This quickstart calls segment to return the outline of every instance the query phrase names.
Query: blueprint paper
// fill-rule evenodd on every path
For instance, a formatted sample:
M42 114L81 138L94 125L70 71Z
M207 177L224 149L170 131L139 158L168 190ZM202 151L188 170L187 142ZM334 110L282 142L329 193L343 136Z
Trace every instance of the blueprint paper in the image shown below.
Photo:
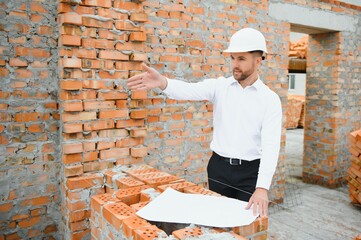
M194 224L213 227L232 227L248 225L252 223L256 219L258 215L254 216L252 209L246 210L247 202L225 197L210 196L198 194L188 194L179 192L171 188L167 188L164 192L157 197L136 213L139 216L150 221L175 223Z

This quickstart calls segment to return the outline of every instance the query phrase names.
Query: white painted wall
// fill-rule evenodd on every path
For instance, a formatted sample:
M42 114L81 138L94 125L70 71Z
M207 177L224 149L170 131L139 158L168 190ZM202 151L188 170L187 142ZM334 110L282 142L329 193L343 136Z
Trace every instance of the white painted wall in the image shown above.
M306 74L303 74L291 73L288 75L294 75L295 77L295 89L289 89L288 92L289 94L294 95L300 95L305 96L306 92ZM290 88L290 83L289 86Z

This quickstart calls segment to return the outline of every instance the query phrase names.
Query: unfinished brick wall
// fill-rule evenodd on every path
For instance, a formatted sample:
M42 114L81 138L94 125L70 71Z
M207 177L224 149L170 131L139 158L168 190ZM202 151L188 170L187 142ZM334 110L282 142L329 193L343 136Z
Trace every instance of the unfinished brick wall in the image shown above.
M57 64L58 60L57 51L57 39L58 33L56 21L57 11L57 1L39 1L19 0L17 1L1 1L0 6L0 145L0 239L51 239L59 234L57 224L60 220L59 193L59 170L60 166L59 155L59 140L58 127L59 115L57 111L57 92L58 85Z
M92 195L116 191L104 171L117 166L143 162L197 184L206 184L205 168L210 155L209 147L212 131L212 105L206 102L173 101L155 92L129 92L125 86L125 79L140 72L140 63L144 61L170 77L198 81L206 77L217 77L231 71L228 59L220 53L225 48L232 33L243 27L253 27L263 31L268 41L269 54L261 69L261 78L281 96L284 112L286 108L289 24L268 17L267 0L251 1L228 0L210 1L165 1L77 0L41 1L20 0L0 4L0 78L0 152L0 190L0 239L32 238L88 239L90 235L90 199ZM346 139L334 141L336 137L341 139L353 127L360 128L360 94L357 90L360 84L360 28L356 34L342 33L327 36L325 40L326 46L318 46L317 40L321 37L315 35L311 51L337 49L337 57L330 52L317 59L318 66L310 64L311 72L315 73L310 91L308 121L310 128L306 129L305 143L310 161L306 160L306 166L315 175L307 175L311 182L329 182L333 184L343 174L342 170L334 173L337 166L345 170L349 155L345 153ZM285 134L283 134L279 164L270 198L280 203L284 197L285 175ZM313 1L310 6L329 10L358 17L360 9L333 1ZM338 108L331 108L326 111L317 111L314 99L327 100L326 106L336 104ZM323 133L324 128L332 144L317 144L325 138ZM321 146L321 155L313 156L313 148ZM318 74L325 76L326 84L320 83ZM323 115L330 117L317 121L312 120ZM336 65L326 63L326 58L332 59ZM326 95L316 92L314 88L322 89ZM313 166L323 165L313 172ZM294 4L306 4L302 0ZM326 64L321 68L318 63ZM332 71L324 73L330 67Z
M345 183L345 179L348 168L350 164L349 145L347 138L348 133L356 129L360 128L361 122L360 102L361 94L358 90L361 85L361 79L359 74L360 64L360 56L361 32L359 28L356 33L339 32L322 34L311 34L309 38L309 49L307 61L306 110L304 149L304 160L303 179L305 182L314 183L330 187L337 187ZM346 13L361 20L360 15L361 8L347 4L336 3L330 5L333 11Z
M63 167L61 176L62 200L62 232L66 238L78 238L89 237L90 230L89 219L90 214L89 207L91 195L105 192L104 179L101 171L119 165L142 162L144 157L147 153L147 149L143 144L146 133L146 126L147 110L143 105L147 97L147 92L128 92L125 88L125 80L135 73L139 72L141 61L146 61L146 54L144 50L146 37L142 23L148 19L140 3L116 0L78 1L63 1L59 4L59 29L60 105L62 142L62 161Z
M111 170L104 172L108 184L114 187L111 193L99 194L91 197L91 203L90 207L91 213L90 221L91 229L91 239L131 239L140 240L163 239L187 239L187 237L191 237L203 239L225 239L254 240L267 239L268 221L268 217L258 218L252 223L248 225L229 228L221 228L203 227L192 224L174 223L148 221L137 216L136 212L145 206L153 200L169 187L181 192L191 194L200 194L221 197L218 193L213 192L200 186L175 176L151 167L147 165L134 165L132 166L121 166Z

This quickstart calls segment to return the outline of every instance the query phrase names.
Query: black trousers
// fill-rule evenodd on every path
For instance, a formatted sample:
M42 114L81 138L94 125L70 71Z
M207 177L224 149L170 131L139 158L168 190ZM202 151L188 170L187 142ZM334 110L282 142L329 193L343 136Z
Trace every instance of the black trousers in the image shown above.
M237 199L248 202L255 189L257 181L260 161L260 158L252 161L242 161L241 165L232 165L224 158L215 153L214 152L209 161L207 168L208 177L209 189L220 194L228 197Z

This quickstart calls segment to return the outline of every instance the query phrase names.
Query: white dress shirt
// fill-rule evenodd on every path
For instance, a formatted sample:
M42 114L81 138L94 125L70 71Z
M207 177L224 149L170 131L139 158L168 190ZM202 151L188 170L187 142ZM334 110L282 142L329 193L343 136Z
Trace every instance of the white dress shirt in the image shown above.
M260 159L260 167L256 187L269 189L277 165L280 147L282 118L282 109L280 99L278 95L270 89L259 79L252 85L244 88L232 77L227 78L221 77L217 79L207 79L203 81L195 83L189 83L178 80L168 79L168 84L166 88L163 92L170 98L178 100L207 100L213 103L213 138L209 148L221 156L228 157L252 161L250 160Z

